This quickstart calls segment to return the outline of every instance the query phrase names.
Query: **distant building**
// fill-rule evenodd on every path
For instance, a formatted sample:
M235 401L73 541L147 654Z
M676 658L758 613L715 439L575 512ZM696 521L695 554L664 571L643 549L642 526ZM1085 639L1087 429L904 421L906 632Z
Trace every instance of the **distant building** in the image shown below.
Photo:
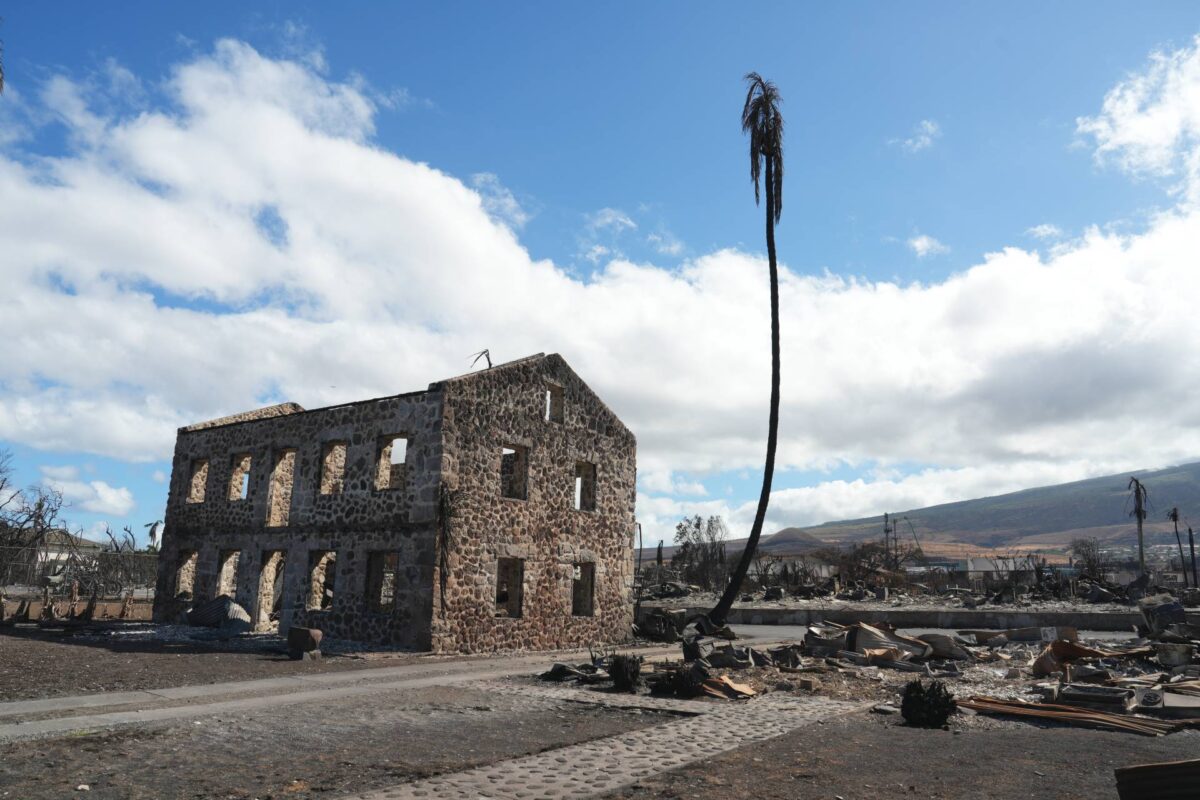
M965 573L967 578L973 580L1007 580L1025 573L1033 574L1033 567L1028 558L988 557L970 557L965 560Z
M83 559L97 556L103 549L103 545L73 534L63 529L49 530L38 540L30 533L18 532L14 529L6 529L2 538L7 543L0 553L0 587L23 587L27 590L46 583L56 584L73 556Z
M439 651L488 651L514 648L564 648L626 639L631 631L636 445L634 435L558 355L539 355L428 385L427 390L308 411L289 403L181 428L176 443L156 592L155 619L165 619L181 591L200 599L229 594L247 608L258 630L296 625L322 628L327 635Z

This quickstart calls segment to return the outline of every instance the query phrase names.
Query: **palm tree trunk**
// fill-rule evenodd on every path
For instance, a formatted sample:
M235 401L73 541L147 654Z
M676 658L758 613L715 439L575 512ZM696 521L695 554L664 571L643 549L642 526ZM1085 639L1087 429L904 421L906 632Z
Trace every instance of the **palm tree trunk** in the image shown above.
M637 593L635 602L634 625L638 624L640 615L640 610L644 581L644 574L642 568L642 554L643 550L642 527L640 523L635 523L638 535L638 553L636 575Z
M1174 532L1177 540L1177 544L1180 560L1181 571L1185 589L1189 585L1187 572L1188 572L1186 563L1184 557L1177 519L1174 522Z
M771 315L772 372L768 435L762 487L756 513L748 541L736 568L723 595L709 615L709 620L718 626L723 624L747 574L761 535L770 498L776 454L779 417L780 393L780 332L778 275L774 231L775 218L774 181L772 161L768 158L765 163L766 209L766 234L769 264Z
M1194 538L1192 529L1189 524L1188 530L1189 542L1189 547L1191 559L1193 583L1193 587L1200 587L1200 579L1197 574L1197 563L1195 549Z
M1137 531L1139 554L1139 566L1141 575L1146 575L1145 558L1145 553L1143 531L1143 519L1141 513L1140 500L1137 510Z

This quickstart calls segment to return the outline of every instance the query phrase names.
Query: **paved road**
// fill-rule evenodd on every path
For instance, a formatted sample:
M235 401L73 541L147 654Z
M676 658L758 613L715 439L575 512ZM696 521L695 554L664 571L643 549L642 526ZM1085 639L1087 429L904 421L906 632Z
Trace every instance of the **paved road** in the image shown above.
M395 800L481 798L497 800L562 800L606 794L646 779L749 744L780 736L796 729L853 712L867 706L822 698L770 694L750 701L732 702L682 701L600 693L564 687L513 687L507 691L534 692L582 702L628 707L641 706L684 713L686 718L633 732L610 737L358 795L346 800Z
M641 709L675 714L664 724L411 782L359 795L360 800L406 800L410 798L542 798L546 800L602 794L729 750L856 710L859 705L822 698L772 694L741 702L691 701L630 695L511 680L512 676L543 670L553 658L574 660L566 654L535 654L449 662L431 662L381 668L133 692L111 692L0 704L0 743L77 734L82 731L184 720L200 720L243 712L268 713L273 709L301 704L333 708L352 699L429 687L469 687L489 693L505 693L612 708ZM779 639L779 632L766 626L746 633L763 646ZM678 646L638 650L650 657L678 656Z

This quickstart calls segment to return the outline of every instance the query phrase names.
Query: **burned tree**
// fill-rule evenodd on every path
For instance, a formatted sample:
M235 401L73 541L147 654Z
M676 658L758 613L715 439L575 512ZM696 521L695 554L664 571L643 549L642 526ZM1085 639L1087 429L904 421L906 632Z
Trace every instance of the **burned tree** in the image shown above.
M1080 573L1096 580L1104 580L1109 569L1109 563L1100 547L1098 539L1093 538L1077 538L1071 542L1069 549L1072 555L1078 561Z
M762 485L756 512L747 543L724 593L708 616L712 624L722 625L740 590L761 536L770 499L778 437L780 394L780 328L778 274L775 241L775 226L780 220L782 206L784 121L779 107L782 101L776 86L755 71L744 76L749 85L741 117L742 130L750 136L750 170L757 204L760 198L760 176L762 180L765 199L765 219L770 285L772 367L767 441Z
M1129 503L1133 504L1130 515L1136 519L1137 529L1139 567L1140 574L1146 574L1145 559L1144 536L1143 529L1145 520L1148 514L1149 498L1147 488L1135 477L1130 477L1127 488L1130 492Z
M22 583L29 584L37 582L46 574L56 574L57 559L49 559L50 544L70 548L73 538L65 533L60 516L63 506L62 494L51 488L36 485L22 490L14 485L11 454L0 450L0 586Z
M1190 524L1187 529L1189 541L1189 546L1192 575L1192 585L1195 587L1200 587L1200 576L1197 575L1197 561L1196 557L1193 530Z
M723 520L718 516L712 516L705 520L698 515L690 518L686 517L677 524L675 535L676 551L670 563L684 582L700 586L709 591L719 589L725 581L727 574L725 543L728 536Z
M782 574L782 567L783 559L777 555L756 552L753 561L753 578L760 588L765 588L769 585L776 583L776 574Z
M1189 583L1187 565L1184 556L1179 528L1180 513L1178 507L1173 507L1167 514L1167 519L1173 523L1175 537L1177 541L1177 545L1180 562L1180 569L1182 574L1184 586L1187 587Z

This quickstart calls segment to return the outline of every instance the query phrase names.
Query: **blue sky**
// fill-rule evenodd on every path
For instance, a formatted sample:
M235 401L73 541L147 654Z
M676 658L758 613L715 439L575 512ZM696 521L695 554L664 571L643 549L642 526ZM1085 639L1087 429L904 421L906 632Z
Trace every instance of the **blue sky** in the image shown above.
M1179 418L1120 437L1096 437L1151 401L1108 382L1145 341L1170 364L1190 356L1190 339L1175 332L1129 334L1130 309L1111 299L1134 285L1150 309L1186 266L1164 257L1160 284L1122 255L1167 237L1164 214L1190 232L1190 190L1179 188L1194 133L1185 123L1168 143L1139 141L1137 113L1190 103L1188 61L1200 23L1195 4L1054 3L1050 4L774 4L747 15L722 4L244 4L9 7L0 28L9 90L0 99L0 158L38 174L0 173L10 200L57 182L74 196L48 196L0 235L0 269L25 313L40 299L80 323L9 331L66 358L60 369L31 356L0 370L0 442L13 451L20 481L60 480L74 494L73 523L140 526L161 516L173 427L261 402L292 398L307 406L405 390L462 370L477 341L516 358L530 349L562 352L640 434L643 482L638 514L664 532L680 512L725 513L736 531L757 491L766 388L760 355L766 286L728 276L761 270L762 212L754 206L738 115L748 69L774 79L785 98L787 182L778 250L798 292L782 313L796 340L783 356L796 404L784 408L785 452L776 524L809 524L1200 455L1195 419ZM220 129L221 93L234 85L246 109L278 105L308 133L359 149L343 163L289 165L204 186L171 160L231 145ZM440 270L431 253L502 274L528 275L526 294L493 302L578 302L590 308L572 334L511 337L504 314L479 325L421 271ZM425 190L394 199L368 170L341 188L395 214L330 232L291 203L373 152ZM258 364L199 361L190 375L170 376L167 364L197 354L156 344L174 310L191 326L244 339L275 325L289 327L294 347L272 343ZM407 359L393 367L329 358L326 373L287 371L339 325L404 335ZM191 220L183 259L210 247L231 271L213 286L168 262L183 240L140 243L138 220L153 199L179 202L164 211ZM318 273L288 271L302 242L338 249L349 284L417 277L395 302L367 308ZM1104 107L1106 96L1153 70L1153 53L1180 54L1177 80L1162 79L1129 109ZM101 210L128 223L99 238L60 244L96 222ZM1192 400L1183 377L1144 388L1183 406ZM1109 289L1071 300L1092 259ZM392 232L439 202L443 176L454 198L413 231ZM248 277L263 245L281 257L272 274ZM178 75L221 75L188 96ZM247 150L273 148L267 132L246 129ZM478 199L489 219L460 206L459 188ZM259 240L238 242L232 206ZM248 85L283 80L285 100ZM147 118L174 125L180 135L162 139ZM291 88L323 91L317 111ZM637 317L603 314L611 304L639 307ZM723 349L732 332L748 358ZM1015 266L1000 268L987 254L1004 252ZM1050 285L1042 315L1029 309ZM491 267L478 252L504 252Z

